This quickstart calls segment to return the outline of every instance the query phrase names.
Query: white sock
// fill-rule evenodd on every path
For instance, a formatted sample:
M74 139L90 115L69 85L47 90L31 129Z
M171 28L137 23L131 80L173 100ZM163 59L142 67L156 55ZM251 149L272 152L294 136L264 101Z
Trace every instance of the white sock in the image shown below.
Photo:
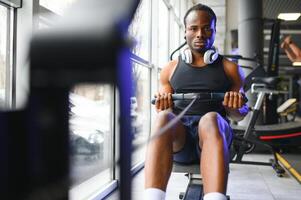
M144 200L165 200L165 192L159 189L155 188L148 188L144 190Z
M203 198L203 200L227 200L227 198L224 194L216 192L212 192L205 194Z

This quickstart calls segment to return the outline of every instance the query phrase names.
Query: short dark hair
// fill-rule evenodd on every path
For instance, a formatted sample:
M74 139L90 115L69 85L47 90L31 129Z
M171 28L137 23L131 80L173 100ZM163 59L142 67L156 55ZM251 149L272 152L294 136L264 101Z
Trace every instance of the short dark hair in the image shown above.
M190 8L186 13L184 17L184 25L186 28L186 19L190 12L195 11L206 11L210 17L212 21L213 19L215 23L215 27L216 25L217 19L215 14L213 10L209 7L203 4L199 4L201 3L197 4Z

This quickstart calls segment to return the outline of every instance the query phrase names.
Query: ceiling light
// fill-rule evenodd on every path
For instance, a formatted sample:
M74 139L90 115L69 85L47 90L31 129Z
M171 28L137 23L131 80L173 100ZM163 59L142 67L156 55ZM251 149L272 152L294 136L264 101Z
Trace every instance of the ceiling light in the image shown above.
M301 62L293 62L293 66L301 66Z
M287 21L292 21L296 20L300 17L301 13L281 13L278 15L278 19L281 19Z

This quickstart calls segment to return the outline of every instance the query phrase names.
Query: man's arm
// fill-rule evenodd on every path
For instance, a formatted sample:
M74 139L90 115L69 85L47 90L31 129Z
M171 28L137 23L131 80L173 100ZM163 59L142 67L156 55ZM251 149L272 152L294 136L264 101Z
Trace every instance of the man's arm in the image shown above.
M229 117L235 121L239 121L243 119L247 114L249 109L248 108L248 107L244 101L243 97L244 93L243 87L244 81L244 75L240 67L236 64L224 58L223 62L225 71L232 84L231 90L228 92L226 92L224 99L223 104Z
M171 61L163 68L160 74L160 87L159 92L155 95L156 99L155 107L157 112L168 109L173 107L173 103L171 95L173 92L173 90L170 84L170 82L169 80L172 73L175 67L177 62L175 61Z

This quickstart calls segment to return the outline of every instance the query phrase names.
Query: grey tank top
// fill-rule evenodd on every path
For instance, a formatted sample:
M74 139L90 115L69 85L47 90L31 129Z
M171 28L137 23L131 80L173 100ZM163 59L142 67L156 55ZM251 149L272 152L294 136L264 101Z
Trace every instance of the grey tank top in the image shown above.
M191 65L186 63L179 56L179 61L173 74L170 81L172 88L175 93L203 92L226 92L230 90L231 86L231 82L228 78L224 70L224 67L222 62L223 58L220 54L218 58L214 63L201 67L195 67ZM210 111L214 111L220 113L223 117L227 116L225 110L221 102L215 101L205 101L196 100L195 102L185 115L203 115ZM174 113L178 114L192 101L190 100L174 100Z

